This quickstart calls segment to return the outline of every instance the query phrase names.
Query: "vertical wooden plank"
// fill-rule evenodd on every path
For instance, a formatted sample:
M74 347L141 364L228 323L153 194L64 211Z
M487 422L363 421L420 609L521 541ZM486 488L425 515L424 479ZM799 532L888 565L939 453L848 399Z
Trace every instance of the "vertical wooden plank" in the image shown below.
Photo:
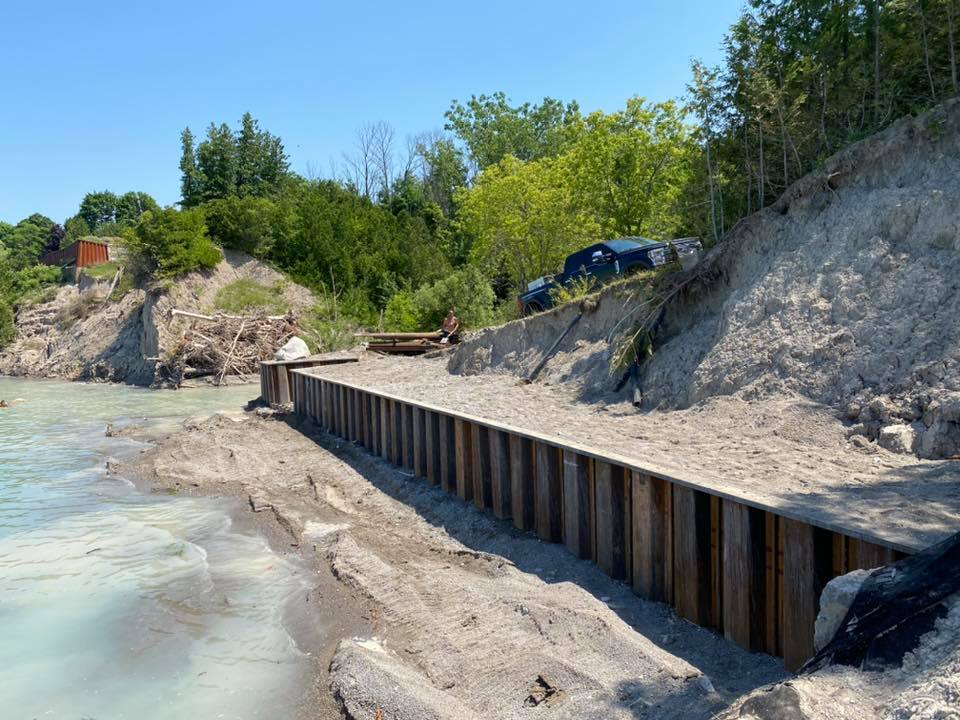
M511 434L509 438L511 481L512 516L515 527L522 530L531 529L534 525L534 469L533 442L527 438Z
M456 459L456 491L461 500L473 500L472 436L472 431L470 423L458 417L454 419Z
M668 579L672 573L667 571L671 567L670 552L672 541L670 530L671 504L670 497L670 485L667 481L640 473L632 473L632 503L633 589L641 598L661 602L669 602Z
M782 556L779 541L780 518L774 514L767 512L764 516L764 571L765 593L765 651L778 657L782 654L781 641L781 628L780 613L782 605L781 598L782 572Z
M596 553L597 563L606 574L616 579L626 579L628 575L626 546L627 540L626 534L624 501L625 497L625 470L620 466L595 460L594 465L595 499Z
M473 488L473 502L480 509L491 509L493 504L492 495L492 485L490 459L490 445L489 438L490 432L487 427L477 424L472 424L471 429L472 434L471 443L471 456Z
M508 435L501 430L489 429L489 448L492 508L495 516L501 519L510 519L512 510L511 501L510 451Z
M785 667L793 672L814 654L814 626L818 608L819 589L816 582L816 570L814 530L810 525L787 518L782 518L784 538L783 579L783 654Z
M563 471L560 448L546 443L536 442L536 483L535 487L536 531L541 538L553 542L563 542Z
M401 405L402 417L402 422L404 430L403 435L403 467L411 471L414 471L414 440L413 407L407 403Z
M362 400L364 419L364 445L367 450L373 451L374 447L374 416L371 399L371 395L367 392L362 392Z
M371 413L371 433L372 441L370 451L376 455L381 455L382 449L380 402L379 397L370 393L369 398Z
M446 415L439 415L440 433L441 486L445 491L456 494L457 490L457 470L456 435L454 419Z
M335 407L335 399L334 386L328 382L324 382L324 394L326 398L326 411L327 415L326 422L326 430L333 435L335 422L335 415L334 411Z
M437 414L431 411L425 411L426 437L426 477L428 482L432 485L440 484L441 468L440 445L440 433L439 418Z
M391 456L390 453L391 441L390 402L387 398L379 397L380 411L380 434L381 438L380 445L380 457L386 461L390 461Z
M352 388L347 388L347 402L346 406L347 412L347 439L351 442L356 442L358 437L358 426L357 395L357 391Z
M851 565L850 570L861 569L872 569L890 564L895 561L895 550L854 538L849 538L850 560Z
M398 400L393 400L390 404L391 419L393 423L393 457L391 462L398 467L403 467L403 448L405 444L406 430L403 426L404 404Z
M710 626L712 621L711 602L712 596L711 573L711 499L709 495L680 485L673 486L674 581L674 605L679 615L699 625Z
M413 469L416 476L421 477L426 477L426 444L427 436L425 424L425 411L417 407L412 407L413 447Z
M400 465L406 470L413 471L413 437L412 414L412 406L405 402L400 402L399 409L401 429Z
M280 404L285 404L291 401L288 381L288 372L286 366L278 365L277 368L278 384L277 393L277 402Z
M711 544L710 565L710 582L711 586L710 601L710 625L719 628L723 627L722 613L723 609L722 593L723 589L722 576L722 503L720 497L710 496L710 540Z
M593 538L592 523L593 519L590 509L589 459L570 450L564 449L562 453L563 469L563 517L564 521L563 534L566 547L576 556L583 559L591 559L593 555L592 542Z
M723 547L722 566L723 585L722 592L723 609L722 620L724 635L730 640L750 650L760 651L765 649L768 641L766 592L767 587L765 567L767 562L766 541L766 513L729 500L722 500L722 543Z

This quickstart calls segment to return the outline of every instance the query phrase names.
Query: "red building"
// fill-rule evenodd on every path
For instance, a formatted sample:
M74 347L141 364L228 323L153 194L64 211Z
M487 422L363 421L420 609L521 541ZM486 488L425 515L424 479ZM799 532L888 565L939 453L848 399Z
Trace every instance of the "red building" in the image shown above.
M87 239L82 239L67 248L49 252L40 259L44 264L69 268L80 268L109 262L109 245L103 242Z

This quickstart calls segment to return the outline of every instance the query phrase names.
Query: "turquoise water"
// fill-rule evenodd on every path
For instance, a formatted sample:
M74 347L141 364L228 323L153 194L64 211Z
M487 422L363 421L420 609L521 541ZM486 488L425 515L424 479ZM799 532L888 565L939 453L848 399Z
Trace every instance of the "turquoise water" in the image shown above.
M294 718L309 677L309 658L298 649L283 626L284 609L303 600L308 576L302 566L274 554L260 536L236 527L229 504L219 500L148 495L105 473L105 461L135 456L142 443L103 435L106 423L173 427L188 416L238 410L257 391L253 386L167 392L120 387L0 378L0 398L27 400L0 411L0 718L137 719Z

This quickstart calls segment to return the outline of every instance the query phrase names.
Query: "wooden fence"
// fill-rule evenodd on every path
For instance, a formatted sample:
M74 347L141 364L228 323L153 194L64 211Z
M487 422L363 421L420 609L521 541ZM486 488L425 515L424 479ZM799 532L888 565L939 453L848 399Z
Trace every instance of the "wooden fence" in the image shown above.
M648 470L628 460L524 430L294 369L292 395L296 414L313 419L323 429L355 443L521 529L534 531L543 540L565 544L574 555L595 562L608 576L629 583L639 597L672 605L679 615L699 625L714 628L742 647L783 657L787 668L794 671L813 654L814 625L821 591L828 579L853 570L886 564L904 555L899 551L809 523L757 505Z

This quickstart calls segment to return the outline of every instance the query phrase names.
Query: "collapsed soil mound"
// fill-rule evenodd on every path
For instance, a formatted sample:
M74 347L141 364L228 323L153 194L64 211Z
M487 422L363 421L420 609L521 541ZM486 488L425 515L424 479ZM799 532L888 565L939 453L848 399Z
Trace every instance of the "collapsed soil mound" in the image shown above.
M293 317L312 306L316 300L308 290L287 281L283 275L241 253L227 253L223 261L209 273L190 273L171 283L154 285L146 289L132 289L117 301L106 298L111 283L95 283L88 287L68 286L61 288L52 301L23 309L17 316L18 337L0 355L0 374L120 382L138 385L168 384L166 360L176 355L195 319L170 314L174 308L196 313L210 312L220 289L239 280L251 280L262 285L274 287ZM242 355L243 349L238 344L234 354Z
M951 101L917 118L909 118L829 159L822 169L795 183L776 204L744 220L704 259L682 300L670 304L654 353L640 372L645 408L683 409L717 396L738 394L753 399L793 392L831 408L851 422L849 433L862 435L892 450L938 459L960 454L960 102ZM609 370L617 323L631 308L618 287L601 294L599 311L571 332L543 380L580 383L584 399L595 399L613 387ZM520 374L545 352L545 342L577 309L565 308L548 315L512 323L467 342L449 362L452 372L506 371Z

